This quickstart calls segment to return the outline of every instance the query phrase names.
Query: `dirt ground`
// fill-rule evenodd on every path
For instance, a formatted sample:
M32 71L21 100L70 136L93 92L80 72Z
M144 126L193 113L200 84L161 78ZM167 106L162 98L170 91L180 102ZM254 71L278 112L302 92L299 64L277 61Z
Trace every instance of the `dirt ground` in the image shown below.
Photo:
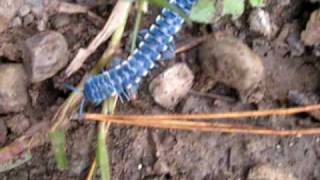
M286 40L289 36L297 37L304 30L311 13L318 7L306 1L295 1L291 0L289 5L280 6L280 1L273 1L264 9L271 15L271 19L277 27L275 35L270 38L250 32L247 20L251 11L249 7L243 16L235 22L223 18L217 24L205 25L194 24L184 27L179 37L183 40L192 37L199 37L210 33L231 34L240 39L246 44L261 58L265 71L265 77L256 96L263 91L263 97L251 102L247 102L241 99L237 90L221 82L215 83L209 86L207 82L208 77L202 70L199 54L203 52L201 45L179 54L170 62L166 62L147 76L135 100L118 105L117 114L149 114L225 112L232 111L266 109L303 105L304 100L309 102L307 97L301 102L287 94L295 92L319 97L319 83L320 66L317 46L304 46L299 38L293 41ZM108 144L111 161L112 173L112 179L248 179L249 172L252 168L262 164L268 164L291 174L297 179L306 180L320 180L320 137L316 136L300 137L278 137L247 135L223 133L207 133L139 128L112 125L108 138ZM73 120L67 134L67 149L70 166L69 170L59 171L56 167L50 145L46 144L32 150L32 159L26 163L9 171L0 173L0 179L8 180L21 179L84 179L88 173L88 169L95 155L95 148L97 127L95 123ZM23 120L17 122L28 121L30 127L42 121L49 121L58 107L68 96L69 92L63 89L62 83L77 84L86 71L90 69L100 56L107 44L104 44L90 59L83 68L69 79L65 79L62 72L47 80L37 84L29 85L28 90L31 101L22 113L0 114L0 121L4 121L8 127L8 121L18 116ZM198 94L190 93L172 110L165 109L155 103L148 89L149 82L165 69L178 62L186 62L195 75L195 83L192 89L197 90L209 89L205 92L232 98L237 100L231 102L212 98ZM84 15L66 15L56 14L49 17L48 28L62 33L67 40L70 52L70 58L74 56L79 48L86 46L102 27L96 25ZM249 124L271 127L277 129L285 128L290 129L320 126L320 117L304 114L300 114L295 116L260 118L249 120ZM4 32L7 37L13 36L20 41L37 33L36 21L29 24L12 28ZM107 17L114 4L110 2L94 9L99 16ZM9 144L20 135L7 127L7 136L1 147ZM128 40L128 36L135 18L132 13L123 40L123 50ZM147 13L142 27L148 27L157 13ZM0 43L13 41L13 38L0 39ZM0 59L2 63L11 62L4 58ZM121 56L126 56L125 52L120 51ZM82 1L89 4L95 1Z

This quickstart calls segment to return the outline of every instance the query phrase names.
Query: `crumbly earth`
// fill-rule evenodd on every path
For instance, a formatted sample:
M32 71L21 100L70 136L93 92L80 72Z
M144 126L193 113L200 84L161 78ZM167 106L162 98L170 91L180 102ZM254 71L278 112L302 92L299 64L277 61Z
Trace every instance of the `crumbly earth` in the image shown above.
M309 92L319 97L319 72L318 47L301 47L301 41L293 38L298 34L305 28L311 13L315 10L316 6L304 1L291 0L289 5L280 5L283 0L271 2L265 9L270 15L278 30L271 39L251 32L248 26L247 18L250 14L246 14L234 23L225 17L215 24L204 26L200 25L184 26L179 38L183 40L191 36L201 36L207 33L231 34L240 39L245 43L260 57L264 67L265 77L256 94L259 100L254 103L250 103L240 100L238 91L229 85L220 82L211 84L207 81L208 77L201 68L199 54L201 45L176 56L175 60L167 63L151 73L145 80L136 99L128 103L118 104L117 113L124 114L156 114L181 113L220 112L287 107L291 105L288 91L296 91L303 94ZM207 133L153 129L112 125L108 138L109 155L111 160L112 174L113 179L247 179L249 172L252 168L262 164L267 164L278 169L283 169L297 179L306 180L320 178L320 137L316 136L300 137L280 137L245 135L222 133ZM90 165L95 156L97 125L92 122L72 121L67 134L67 150L70 163L70 169L63 171L58 171L49 144L45 144L32 150L32 159L26 163L9 171L0 173L0 179L85 179ZM20 128L8 122L18 116L23 118L24 123L31 127L41 122L50 120L57 108L65 100L69 93L62 89L62 83L76 84L85 72L89 70L102 53L106 45L105 43L89 60L80 71L69 79L65 79L62 72L50 79L28 87L30 102L22 113L0 114L0 146L4 147L14 141L25 128ZM205 93L190 93L172 110L167 110L161 107L154 102L148 89L149 82L167 67L178 62L186 62L195 75L193 91L200 91ZM62 33L67 41L72 58L79 48L86 46L102 27L98 27L84 15L74 15L62 16L54 15L48 19L48 28ZM279 129L288 128L319 127L320 121L314 116L307 114L303 114L295 116L260 118L248 121L251 124ZM10 54L10 58L0 58L0 63L9 63L11 56L17 64L22 62L17 50L18 35L14 38L0 38L0 45L6 43L13 47L0 54ZM31 24L6 31L6 37L15 31L24 32L29 37L38 32L35 19ZM93 9L100 16L107 17L115 2L109 1ZM150 13L146 15L143 27L148 27L158 11L151 9ZM128 36L134 21L134 12L131 13L126 32ZM68 1L91 5L102 1L87 0ZM225 98L211 98L203 94L215 94ZM124 43L128 42L128 38L124 38ZM287 40L291 35L294 40ZM27 38L22 35L21 40ZM2 128L7 129L4 134ZM20 133L15 133L18 128Z

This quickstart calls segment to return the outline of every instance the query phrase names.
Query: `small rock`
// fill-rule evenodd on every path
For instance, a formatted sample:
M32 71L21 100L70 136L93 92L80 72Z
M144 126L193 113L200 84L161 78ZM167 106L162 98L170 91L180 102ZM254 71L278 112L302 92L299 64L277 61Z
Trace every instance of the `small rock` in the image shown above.
M275 167L269 164L261 164L263 165L258 165L250 169L247 179L248 180L257 180L261 179L266 180L296 180L296 178L290 173L286 170L279 167Z
M34 21L34 17L35 18L33 14L30 14L26 15L23 19L23 25L26 26L30 24Z
M259 8L254 10L253 10L250 15L249 18L250 29L255 32L259 33L267 37L271 37L273 32L272 31L273 29L269 13Z
M154 79L152 81L149 86L149 89L155 101L160 105L164 107L169 109L173 109L179 102L188 92L191 88L193 84L194 75L187 65L184 63L179 63L171 67Z
M29 77L32 82L40 82L51 77L64 67L68 62L68 50L67 43L63 35L57 32L50 31L46 32L40 33L26 40L25 45L23 49L23 60L28 73Z
M12 117L12 118L7 120L7 125L14 134L20 135L24 133L30 126L30 122L28 118L26 118L23 114L19 114Z
M58 29L69 24L70 23L70 19L69 15L65 14L58 14L54 16L52 22L52 23L54 27L54 28Z
M312 13L310 18L308 21L306 29L301 33L301 38L304 43L309 46L311 46L316 45L320 43L320 10L317 10Z
M0 147L6 142L7 136L7 128L3 119L0 119Z
M252 92L260 83L264 77L264 67L261 60L259 56L254 53L248 46L244 44L239 40L232 37L224 37L216 39L214 36L208 40L201 46L199 56L202 63L202 67L207 74L215 81L222 82L238 90L241 98L245 98L249 96Z
M2 113L19 112L23 110L28 101L27 88L27 83L26 74L22 65L18 64L6 64L4 65L0 65L0 113Z
M22 21L20 17L15 17L12 21L11 23L11 27L18 27L22 25Z
M29 5L26 4L22 6L19 10L19 16L23 17L24 16L25 16L30 13L31 9Z
M290 104L295 105L302 106L314 104L318 104L320 102L320 98L317 95L310 92L306 93L301 92L294 90L290 90L288 94L288 100ZM320 111L311 111L307 113L312 116L312 117L320 121Z

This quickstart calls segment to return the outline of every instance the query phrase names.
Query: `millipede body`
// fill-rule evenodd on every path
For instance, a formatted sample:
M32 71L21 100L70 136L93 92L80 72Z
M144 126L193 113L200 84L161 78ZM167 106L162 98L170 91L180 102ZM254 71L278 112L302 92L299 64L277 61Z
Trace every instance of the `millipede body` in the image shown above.
M136 91L143 77L145 77L151 69L155 67L157 61L161 60L161 54L168 50L168 45L173 42L173 37L180 29L184 21L178 14L167 9L162 9L161 14L157 16L155 23L151 25L144 37L135 50L128 58L127 60L107 71L95 76L90 77L85 83L84 88L84 94L85 100L98 105L104 100L112 96L118 95L123 100L129 100L134 92ZM177 6L187 15L189 14L192 6L196 0L171 0L170 4Z

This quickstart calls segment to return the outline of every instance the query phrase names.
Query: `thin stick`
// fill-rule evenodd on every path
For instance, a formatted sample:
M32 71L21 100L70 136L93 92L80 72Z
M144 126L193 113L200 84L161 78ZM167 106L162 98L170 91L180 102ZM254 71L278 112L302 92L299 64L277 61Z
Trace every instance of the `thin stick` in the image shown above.
M274 115L291 115L299 113L308 112L313 111L320 110L320 104L315 104L317 105L311 105L300 107L289 108L277 109L266 110L254 111L232 112L212 114L183 114L161 115L113 115L91 114L85 114L85 119L92 119L96 118L101 119L131 119L129 120L136 119L142 119L159 120L164 119L187 120L193 120L216 119L235 119L240 120L240 118L257 117L262 117Z
M198 122L181 121L171 120L137 120L111 119L113 120L102 118L104 119L98 118L94 118L92 117L86 120L93 121L104 121L102 122L108 121L116 124L127 125L131 125L143 127L155 128L170 129L181 130L198 131L205 132L228 133L252 134L257 135L280 136L294 136L315 135L320 135L320 128L301 129L295 130L277 130L265 128L256 127L239 125L235 125L220 123Z
M186 40L178 43L177 46L178 47L176 51L177 55L179 53L181 53L190 49L195 48L193 47L197 46L203 42L207 39L207 36L202 36L204 37L190 38L190 40Z

